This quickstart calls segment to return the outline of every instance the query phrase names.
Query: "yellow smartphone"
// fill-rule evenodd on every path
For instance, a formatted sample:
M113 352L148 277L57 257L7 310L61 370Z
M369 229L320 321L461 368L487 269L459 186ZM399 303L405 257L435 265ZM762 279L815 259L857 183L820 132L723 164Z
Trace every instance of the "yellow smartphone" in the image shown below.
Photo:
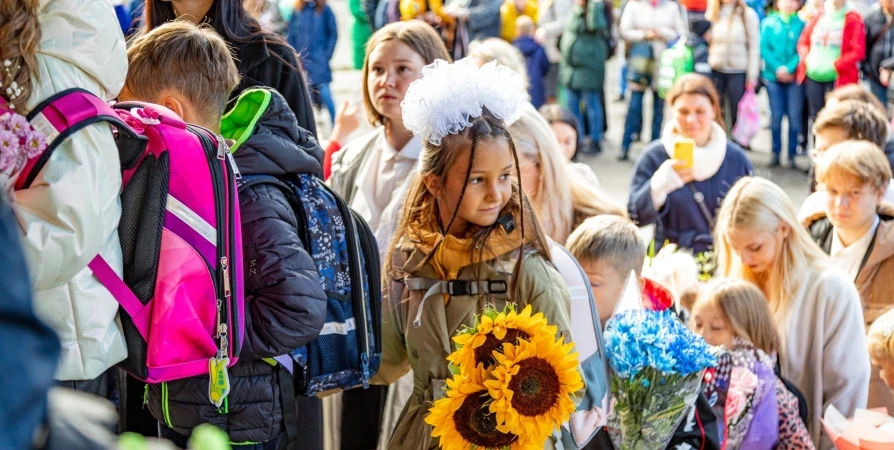
M694 155L695 143L692 139L680 138L674 144L673 158L677 160L684 161L684 165L679 166L679 168L687 169L694 167Z

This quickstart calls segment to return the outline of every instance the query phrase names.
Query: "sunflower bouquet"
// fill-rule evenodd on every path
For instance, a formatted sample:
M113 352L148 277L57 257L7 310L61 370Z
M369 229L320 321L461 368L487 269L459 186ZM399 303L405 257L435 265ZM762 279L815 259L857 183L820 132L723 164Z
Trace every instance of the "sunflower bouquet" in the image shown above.
M606 350L613 373L611 382L612 406L608 421L607 429L615 447L620 450L640 450L665 448L688 410L697 398L704 370L715 365L716 360L710 348L701 337L692 332L668 310L652 311L642 309L638 296L636 302L640 306L616 313L607 323L605 335ZM632 289L626 289L624 296L632 296Z
M527 450L542 449L546 439L566 421L575 409L573 394L584 387L579 370L577 354L573 352L574 345L556 337L557 327L548 324L542 313L532 314L531 305L518 312L511 304L502 311L489 307L476 319L473 327L462 330L453 339L457 349L447 357L454 377L446 381L446 395L434 402L425 421L433 427L432 436L439 438L441 447L447 450L494 449Z

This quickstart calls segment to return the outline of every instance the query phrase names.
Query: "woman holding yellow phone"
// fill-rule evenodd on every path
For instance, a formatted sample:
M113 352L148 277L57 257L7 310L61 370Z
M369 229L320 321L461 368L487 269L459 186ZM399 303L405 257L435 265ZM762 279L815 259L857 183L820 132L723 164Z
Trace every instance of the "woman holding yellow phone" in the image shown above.
M714 247L712 235L715 214L729 189L739 178L753 174L753 167L741 147L728 139L723 125L717 91L709 78L695 73L680 78L669 92L667 98L674 117L664 129L660 139L650 144L645 148L636 162L628 204L629 216L640 226L656 224L655 237L656 251L667 241L699 254Z

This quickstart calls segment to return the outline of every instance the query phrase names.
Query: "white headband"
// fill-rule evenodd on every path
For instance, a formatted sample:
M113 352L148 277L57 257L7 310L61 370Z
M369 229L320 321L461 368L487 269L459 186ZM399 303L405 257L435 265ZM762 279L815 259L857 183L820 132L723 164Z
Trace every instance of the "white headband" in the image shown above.
M433 145L439 145L445 136L459 133L471 125L471 120L481 116L484 108L510 126L521 116L521 109L526 101L524 83L521 77L514 71L493 61L479 68L474 62L467 58L452 64L440 59L422 69L423 77L411 84L401 104L404 126L411 132Z

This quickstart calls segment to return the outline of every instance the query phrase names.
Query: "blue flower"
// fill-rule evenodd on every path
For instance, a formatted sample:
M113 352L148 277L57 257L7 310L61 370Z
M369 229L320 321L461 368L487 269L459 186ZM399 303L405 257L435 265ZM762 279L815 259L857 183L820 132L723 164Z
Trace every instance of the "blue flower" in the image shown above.
M645 368L650 367L666 374L689 375L716 364L715 358L710 348L702 338L691 331L682 324L670 310L664 311L628 311L612 317L608 322L605 334L606 348L611 366L621 377L632 378Z

